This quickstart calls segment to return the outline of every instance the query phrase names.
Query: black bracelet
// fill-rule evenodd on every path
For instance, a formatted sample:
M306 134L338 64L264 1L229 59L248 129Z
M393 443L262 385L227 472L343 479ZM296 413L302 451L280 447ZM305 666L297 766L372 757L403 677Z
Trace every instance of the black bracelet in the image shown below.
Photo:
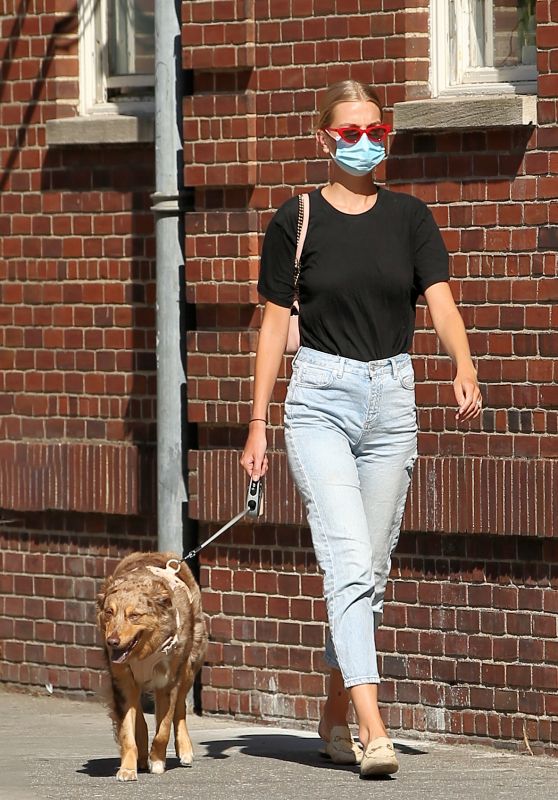
M249 424L254 421L262 421L267 424L267 420L262 418L251 418L248 424Z

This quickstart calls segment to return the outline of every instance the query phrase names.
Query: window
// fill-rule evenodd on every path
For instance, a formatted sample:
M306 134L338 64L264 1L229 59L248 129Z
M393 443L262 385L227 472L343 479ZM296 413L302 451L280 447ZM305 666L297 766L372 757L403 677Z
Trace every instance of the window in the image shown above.
M535 0L431 0L432 32L432 63L431 82L434 95L495 92L500 93L534 93L536 89Z
M80 113L84 114L113 112L132 113L136 110L146 110L152 104L154 81L154 0L80 0L79 7L80 35Z

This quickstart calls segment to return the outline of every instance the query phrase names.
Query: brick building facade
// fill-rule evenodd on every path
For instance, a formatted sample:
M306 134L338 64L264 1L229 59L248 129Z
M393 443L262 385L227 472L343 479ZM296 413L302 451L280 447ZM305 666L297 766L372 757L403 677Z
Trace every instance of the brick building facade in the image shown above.
M431 206L451 254L452 287L470 334L486 405L482 421L459 430L455 424L450 361L440 353L423 305L418 310L414 349L420 434L417 462L379 639L383 705L391 731L416 731L451 739L466 737L518 746L527 735L532 747L554 753L558 739L558 592L558 388L558 153L558 0L536 0L536 95L514 95L506 107L495 97L462 96L440 122L432 95L433 13L429 0L259 0L216 2L183 2L182 55L190 89L184 101L186 216L186 297L196 314L187 336L187 418L198 430L189 458L190 515L198 521L200 540L239 509L246 485L237 464L250 408L253 355L261 312L255 286L261 235L273 210L295 192L327 181L327 164L318 157L313 134L319 90L335 80L352 77L375 85L395 126L388 162L377 177L391 189L415 193ZM154 240L149 195L153 188L153 151L147 122L97 141L81 126L81 142L69 144L54 122L77 120L81 80L75 2L5 0L2 27L1 178L0 479L2 594L0 599L1 677L6 683L81 693L94 691L100 683L101 657L93 627L95 585L126 551L155 546L154 457L155 358L154 353ZM200 576L212 640L203 674L203 706L206 711L315 725L326 684L321 653L326 630L321 580L286 467L280 421L289 365L286 360L270 409L271 462L264 522L240 525L201 558Z

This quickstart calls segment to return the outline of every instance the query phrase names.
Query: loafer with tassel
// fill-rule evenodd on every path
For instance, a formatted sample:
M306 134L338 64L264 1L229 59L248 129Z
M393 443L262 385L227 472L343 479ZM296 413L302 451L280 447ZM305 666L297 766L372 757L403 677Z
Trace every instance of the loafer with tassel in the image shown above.
M396 773L399 767L393 744L388 737L378 737L369 743L365 749L360 764L360 775L365 778L370 776L381 775L390 775Z
M363 756L362 748L353 739L348 726L335 726L331 729L329 742L325 742L325 748L321 754L331 759L333 763L341 765L356 765L360 764Z

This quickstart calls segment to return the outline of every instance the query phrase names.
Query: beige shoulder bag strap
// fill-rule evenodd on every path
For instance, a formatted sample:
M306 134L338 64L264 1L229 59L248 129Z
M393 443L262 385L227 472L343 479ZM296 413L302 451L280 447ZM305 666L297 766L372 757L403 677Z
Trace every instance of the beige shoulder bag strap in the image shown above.
M306 193L298 196L299 209L298 211L297 234L297 243L294 266L294 281L295 297L297 294L298 284L301 266L301 256L308 228L309 220L309 195ZM289 354L296 353L300 346L300 338L298 314L299 302L295 299L291 312L289 323L287 342L285 352Z
M297 245L295 259L295 279L294 283L295 291L297 290L301 264L301 256L308 228L309 220L309 195L305 193L298 196L299 207L298 214L297 237Z

